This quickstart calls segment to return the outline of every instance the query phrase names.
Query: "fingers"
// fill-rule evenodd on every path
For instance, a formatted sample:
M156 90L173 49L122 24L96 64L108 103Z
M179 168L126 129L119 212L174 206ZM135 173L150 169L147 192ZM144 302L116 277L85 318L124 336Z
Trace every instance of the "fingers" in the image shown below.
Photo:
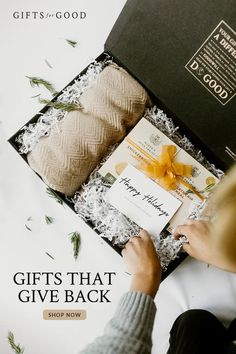
M191 225L195 223L197 221L192 219L187 219L186 221L185 219L184 225Z
M121 252L122 257L124 257L127 253L128 249L130 248L131 244L130 239L124 246Z
M146 230L142 229L142 231L141 229L139 235L141 239L146 240L150 239L150 236Z
M140 237L138 236L133 236L135 237L131 237L128 242L131 243L131 242L134 243L140 241Z
M122 257L124 257L127 250L126 251L126 247L124 247L121 252Z
M188 239L189 235L191 237L192 228L192 224L190 225L181 225L177 226L174 232L174 237L177 238L181 237L182 236L186 236Z
M192 255L192 251L191 247L189 243L184 243L182 246L183 250L190 255Z
M130 238L128 242L124 245L124 247L121 252L122 256L124 257L124 256L128 250L135 246L135 245L138 246L143 239L143 241L150 240L150 237L147 231L145 230L140 230L140 232L138 236L134 236Z
M131 237L128 241L124 246L124 247L121 252L122 256L124 256L130 248L132 248L136 242L137 243L140 239L140 237L136 236L132 237Z

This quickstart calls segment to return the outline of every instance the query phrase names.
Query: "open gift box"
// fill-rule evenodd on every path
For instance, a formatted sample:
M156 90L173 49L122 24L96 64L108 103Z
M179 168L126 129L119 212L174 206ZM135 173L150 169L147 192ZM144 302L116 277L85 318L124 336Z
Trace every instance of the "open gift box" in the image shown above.
M90 65L85 69L60 92L52 101L57 101L63 95L69 97L70 88L75 84L82 87L80 94L90 85L91 77L96 77L111 61L122 67L145 88L151 98L153 105L163 109L172 119L173 126L179 126L182 136L186 135L194 143L197 152L200 148L210 163L206 162L199 153L194 154L194 158L200 157L200 161L213 172L218 171L210 164L214 164L225 171L236 159L236 122L234 118L236 111L235 97L236 89L236 34L233 29L235 25L236 10L232 0L223 9L220 0L198 1L191 3L186 0L148 0L142 3L137 0L128 0L109 36L105 44L105 51L96 59L96 63ZM48 128L43 131L42 136L49 133L53 118L50 114L52 108L47 105L23 127L25 132L30 130L42 117L47 116L44 123ZM26 154L22 149L22 129L8 140L27 163ZM182 253L177 259L173 259L169 264L165 273L165 277L186 257ZM55 191L65 203L75 210L74 201ZM152 109L166 121L170 121L161 110ZM111 240L104 238L119 253L120 249ZM87 223L94 228L94 221L87 219ZM64 119L65 114L58 114L58 120ZM175 128L173 128L172 133L169 137L174 140ZM101 232L96 226L95 231ZM162 127L157 125L163 132ZM164 131L168 136L168 131Z

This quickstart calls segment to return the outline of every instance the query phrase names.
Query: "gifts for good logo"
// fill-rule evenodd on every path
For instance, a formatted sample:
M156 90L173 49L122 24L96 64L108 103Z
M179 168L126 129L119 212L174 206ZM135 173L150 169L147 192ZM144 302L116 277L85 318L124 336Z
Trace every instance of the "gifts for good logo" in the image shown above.
M87 15L88 14L84 11L57 11L53 12L41 11L14 11L12 14L13 19L18 20L43 20L48 19L67 20L82 20L86 19Z

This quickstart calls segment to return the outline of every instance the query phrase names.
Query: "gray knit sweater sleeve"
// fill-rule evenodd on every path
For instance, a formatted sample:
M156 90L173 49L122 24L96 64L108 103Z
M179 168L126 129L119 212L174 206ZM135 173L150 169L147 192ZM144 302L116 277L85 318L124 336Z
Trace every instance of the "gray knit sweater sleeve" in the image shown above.
M95 339L93 343L89 344L85 349L80 352L80 354L147 354L151 353L152 341L151 337L152 335L152 331L156 310L155 304L153 300L149 295L139 292L131 291L123 295L114 316L106 326L105 328L104 335Z

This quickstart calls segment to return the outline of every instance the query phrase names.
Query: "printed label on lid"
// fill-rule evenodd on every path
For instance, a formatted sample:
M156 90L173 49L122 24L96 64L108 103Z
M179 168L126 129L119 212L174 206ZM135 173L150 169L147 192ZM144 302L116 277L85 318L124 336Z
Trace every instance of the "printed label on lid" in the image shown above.
M236 95L236 33L227 23L222 20L213 31L202 45L188 62L185 67L221 104L225 105Z

